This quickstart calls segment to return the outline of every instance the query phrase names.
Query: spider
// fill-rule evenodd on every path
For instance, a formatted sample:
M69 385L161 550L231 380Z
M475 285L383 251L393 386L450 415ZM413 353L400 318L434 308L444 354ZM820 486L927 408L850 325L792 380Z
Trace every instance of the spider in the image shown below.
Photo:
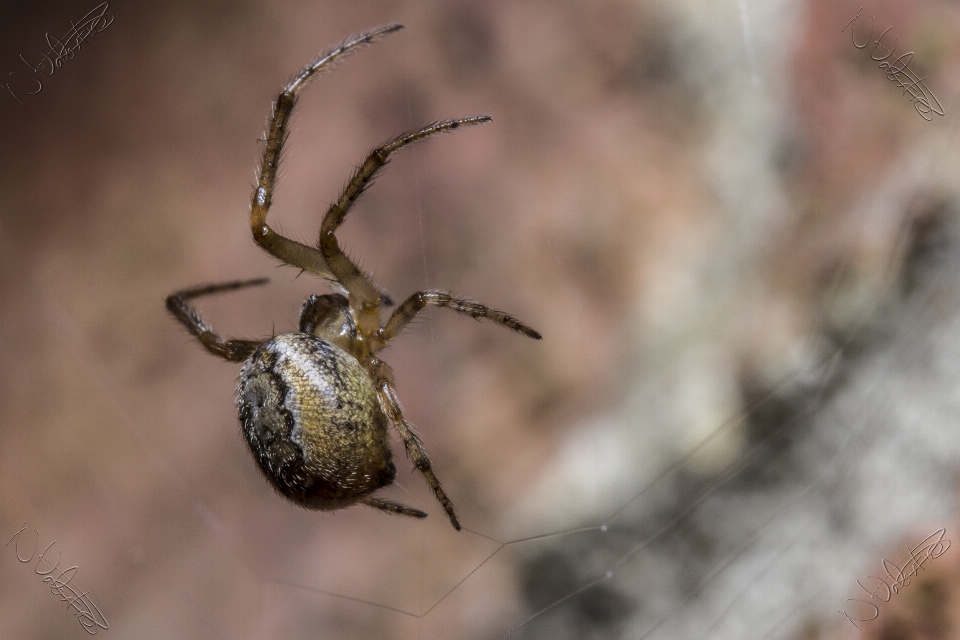
M440 485L421 440L405 418L395 390L394 371L377 355L425 306L445 307L477 319L486 318L539 341L541 334L519 320L483 304L433 290L418 291L401 303L381 326L379 308L393 304L342 250L335 235L353 204L392 154L409 144L463 126L489 122L489 115L441 121L402 135L373 150L355 172L323 218L316 247L305 245L279 234L267 224L279 159L298 93L312 79L341 58L376 39L401 29L401 24L389 24L345 40L306 66L280 93L273 106L251 206L250 222L254 242L280 261L329 280L341 293L309 296L301 308L298 331L259 340L222 339L188 301L199 297L266 283L267 278L203 285L181 290L167 297L166 307L208 351L231 362L243 362L236 399L242 432L266 480L283 496L305 508L332 511L360 503L389 513L424 518L427 513L373 495L393 482L397 474L388 437L388 421L392 423L415 467L422 473L456 531L462 529L452 503Z

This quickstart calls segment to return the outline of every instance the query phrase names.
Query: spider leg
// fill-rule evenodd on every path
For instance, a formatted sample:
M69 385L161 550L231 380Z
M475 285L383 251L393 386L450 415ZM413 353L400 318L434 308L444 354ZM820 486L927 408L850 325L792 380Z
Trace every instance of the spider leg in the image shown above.
M395 392L395 385L392 369L385 363L374 358L371 368L376 379L377 392L381 408L393 423L403 443L408 454L412 459L417 469L421 471L436 497L448 516L453 527L457 530L461 530L461 525L455 513L452 502L445 493L432 469L432 465L419 437L415 434L411 426L405 418Z
M421 511L393 502L368 496L361 499L361 503L381 510L390 513L410 516L418 518L426 518L427 514Z
M422 291L414 294L397 307L378 335L379 343L376 350L382 349L388 341L396 337L417 314L428 305L449 308L457 312L477 319L486 318L529 337L539 340L543 337L532 328L513 317L503 312L474 301L454 297L443 291Z
M485 123L491 121L490 116L481 115L471 117L445 120L427 125L419 130L405 133L385 144L372 150L362 164L357 168L335 204L331 205L324 219L324 225L321 231L321 242L325 233L336 231L350 209L370 183L378 171L387 164L389 156L410 144L440 133L456 130L458 127Z
M408 132L373 150L356 170L339 197L336 203L332 204L324 216L318 241L318 246L328 266L337 280L348 290L351 304L358 312L358 324L369 336L379 330L379 294L365 273L343 253L335 237L335 233L351 208L375 175L388 161L389 156L407 145L440 133L454 130L462 126L485 123L492 119L488 116L480 116L447 120L429 125L417 131Z
M287 127L299 91L314 77L342 57L379 37L401 29L403 25L389 24L353 37L323 54L315 61L309 64L289 83L282 90L273 106L273 111L269 121L265 147L252 200L250 223L255 242L268 252L282 261L330 280L337 280L319 250L280 235L265 222L271 204L281 150L287 135Z
M225 340L215 333L212 327L204 321L194 307L186 301L194 298L226 291L231 291L250 286L261 285L267 282L266 277L244 281L236 281L198 286L182 290L170 295L166 300L167 308L201 343L210 352L232 362L243 362L263 343L255 340Z

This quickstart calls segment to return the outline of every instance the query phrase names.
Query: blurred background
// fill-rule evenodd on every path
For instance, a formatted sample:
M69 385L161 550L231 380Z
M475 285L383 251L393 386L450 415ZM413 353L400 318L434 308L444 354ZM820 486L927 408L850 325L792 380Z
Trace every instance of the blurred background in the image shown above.
M36 86L20 56L38 66L48 35L62 37L97 4L74 1L0 4L0 138L0 540L0 569L0 638L86 638L77 616L43 581L34 546L65 568L110 626L92 630L117 638L884 638L960 638L960 546L935 559L886 603L869 598L884 559L898 563L935 530L956 539L960 457L960 4L931 0L731 0L507 0L110 2L112 21ZM456 533L394 438L399 481L382 495L430 512L422 522L355 508L330 514L304 511L278 498L261 478L238 430L233 400L239 367L209 356L164 310L163 299L177 289L204 282L270 276L269 286L201 300L201 313L227 337L260 337L295 329L303 298L330 290L323 280L278 264L251 241L247 214L265 119L279 88L320 51L355 33L396 20L406 28L343 62L305 91L297 108L270 220L291 236L312 243L327 205L371 147L433 120L484 113L494 121L403 150L364 197L340 233L341 242L396 300L422 288L446 289L506 310L542 331L542 343L430 309L383 355L397 371L400 397L467 529ZM871 56L883 36L943 107L927 121Z

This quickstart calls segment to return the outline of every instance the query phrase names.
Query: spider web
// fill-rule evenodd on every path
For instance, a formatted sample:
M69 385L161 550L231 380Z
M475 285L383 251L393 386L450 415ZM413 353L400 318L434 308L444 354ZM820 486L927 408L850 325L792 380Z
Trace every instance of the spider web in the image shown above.
M394 296L424 286L463 291L519 314L586 364L601 345L596 328L613 326L619 347L610 357L612 391L594 386L580 404L570 417L546 411L548 432L525 434L533 461L523 470L510 450L491 462L498 421L513 417L501 404L475 405L514 359L548 369L534 345L493 329L430 314L392 350L404 400L467 526L455 535L397 446L400 481L387 495L431 512L423 523L356 509L332 515L298 511L265 490L231 424L232 372L164 325L159 300L185 277L215 280L253 267L229 252L179 268L149 243L103 254L99 274L127 269L155 306L130 313L131 297L71 273L69 258L157 231L138 218L131 233L116 212L72 253L58 250L73 236L53 229L35 198L5 184L15 212L38 211L36 224L5 212L0 219L0 283L10 304L2 315L5 427L1 532L5 542L25 520L43 544L56 538L66 566L79 565L77 580L111 622L107 633L125 637L668 638L839 637L850 624L836 613L883 557L903 556L899 549L956 520L958 290L956 101L945 101L947 117L924 125L871 65L884 108L903 107L895 123L917 135L871 174L846 206L870 255L839 251L789 366L750 367L734 361L729 330L693 332L698 325L752 322L730 310L755 304L776 235L788 227L772 145L762 142L789 109L783 86L787 52L776 53L774 25L804 22L799 4L782 2L773 10L742 0L697 16L694 4L661 17L690 59L675 61L676 83L710 106L699 176L714 199L703 207L725 213L686 233L662 260L678 269L637 285L631 304L616 306L617 322L599 325L589 311L611 291L524 303L526 290L538 289L510 253L541 254L566 279L594 268L558 236L536 236L544 227L490 217L520 239L479 260L468 254L457 269L443 227L473 232L489 222L456 187L435 197L437 167L483 143L484 131L459 134L397 160L350 221L344 242L382 272L409 261L414 267L380 275ZM349 69L330 76L324 97L306 96L298 114L277 214L310 234L316 199L337 190L326 182L305 188L316 167L313 138L336 139L312 120L311 99L321 112L350 90ZM19 564L8 546L0 560L0 594L10 637L71 637L84 632L28 564ZM317 284L276 274L274 287L204 304L203 313L225 331L263 332L264 321L292 308ZM360 66L361 84L383 88L390 55L423 55L414 38ZM384 132L420 124L423 97L404 83L378 115L404 104L405 121L384 123ZM83 92L65 65L35 102L43 114L57 114L68 91ZM158 196L128 187L92 198L123 213ZM221 233L218 214L196 232L251 253L243 228ZM136 36L138 21L117 7L116 40L103 40L101 53ZM521 190L539 215L564 199L526 183ZM442 426L479 409L488 417L490 434ZM526 34L531 53L559 40L560 25L548 23L542 31ZM343 17L330 42L387 16ZM157 217L180 223L198 204L186 198ZM511 5L502 9L527 26L541 17L539 10ZM382 245L412 225L415 251ZM424 30L425 10L406 8L407 31ZM332 142L323 155L350 159L358 150ZM515 211L518 201L500 193L482 203ZM468 22L484 10L465 4L451 15ZM199 24L220 14L212 9L174 24ZM553 53L567 64L578 49L571 43ZM734 379L710 376L742 367L752 375ZM241 197L224 206L226 221L245 205ZM892 601L871 628L875 634L897 605ZM349 127L340 111L320 126ZM45 231L43 246L27 241L27 230ZM451 376L437 394L419 380L440 381ZM601 218L604 199L582 215ZM882 7L864 8L886 26ZM455 220L445 207L469 207ZM75 62L98 53L93 43ZM453 357L467 373L454 377Z

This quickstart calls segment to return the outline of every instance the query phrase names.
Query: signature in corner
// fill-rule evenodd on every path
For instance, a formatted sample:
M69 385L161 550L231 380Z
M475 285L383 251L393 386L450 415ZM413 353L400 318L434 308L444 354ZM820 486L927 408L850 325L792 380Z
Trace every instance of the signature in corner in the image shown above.
M903 95L910 94L910 99L919 114L927 121L932 121L931 113L944 117L944 111L939 101L924 83L926 77L921 78L914 72L908 66L914 55L913 51L902 54L891 61L887 61L894 53L896 49L895 43L893 49L889 49L881 42L893 26L886 29L875 42L871 54L871 59L880 63L879 68L883 70L889 80L897 83L898 87L903 89ZM870 35L862 44L858 43L853 29L851 29L851 40L854 46L859 49L865 49L870 43L873 33L874 19L871 15L871 26ZM856 22L862 15L862 6L857 15L846 24L841 33ZM882 57L876 58L877 53L886 53Z
M81 625L88 634L96 635L98 629L109 629L109 625L105 618L98 608L88 597L90 592L84 592L72 583L79 566L73 566L63 570L54 577L53 573L57 570L62 559L62 551L55 566L45 556L57 541L53 540L37 558L37 565L34 572L43 577L43 582L49 584L52 593L60 596L62 602L68 602L68 608L73 608ZM16 540L15 550L17 558L21 563L28 563L32 561L38 548L39 538L39 531L35 529L35 541L33 550L27 558L21 557L19 546L21 534L27 529L25 521L19 531L7 542L5 546ZM41 571L41 563L46 563L50 568Z
M46 33L46 41L49 49L40 53L40 59L33 65L21 54L20 59L35 73L50 76L68 60L72 60L83 44L94 34L105 30L114 20L114 15L106 13L110 3L103 2L81 18L78 24L71 21L71 30L61 38ZM34 75L24 72L9 72L8 77L23 76L32 81L34 90L28 91L24 88L13 89L10 82L0 87L5 88L19 103L24 104L19 96L34 95L40 92L43 86L42 81Z
M880 560L886 576L882 577L872 575L867 577L868 582L872 579L877 581L874 589L870 590L858 580L857 584L873 599L888 602L893 595L897 594L905 587L911 585L911 579L917 575L927 561L938 558L948 550L951 544L949 540L944 540L946 529L940 529L929 535L915 549L907 548L908 554L899 565L884 559ZM844 610L838 611L860 630L859 622L868 622L876 619L879 615L879 608L871 602L856 598L848 598L845 602L862 603L856 607L861 610L853 613L865 613L872 607L872 614L866 617L855 617Z

